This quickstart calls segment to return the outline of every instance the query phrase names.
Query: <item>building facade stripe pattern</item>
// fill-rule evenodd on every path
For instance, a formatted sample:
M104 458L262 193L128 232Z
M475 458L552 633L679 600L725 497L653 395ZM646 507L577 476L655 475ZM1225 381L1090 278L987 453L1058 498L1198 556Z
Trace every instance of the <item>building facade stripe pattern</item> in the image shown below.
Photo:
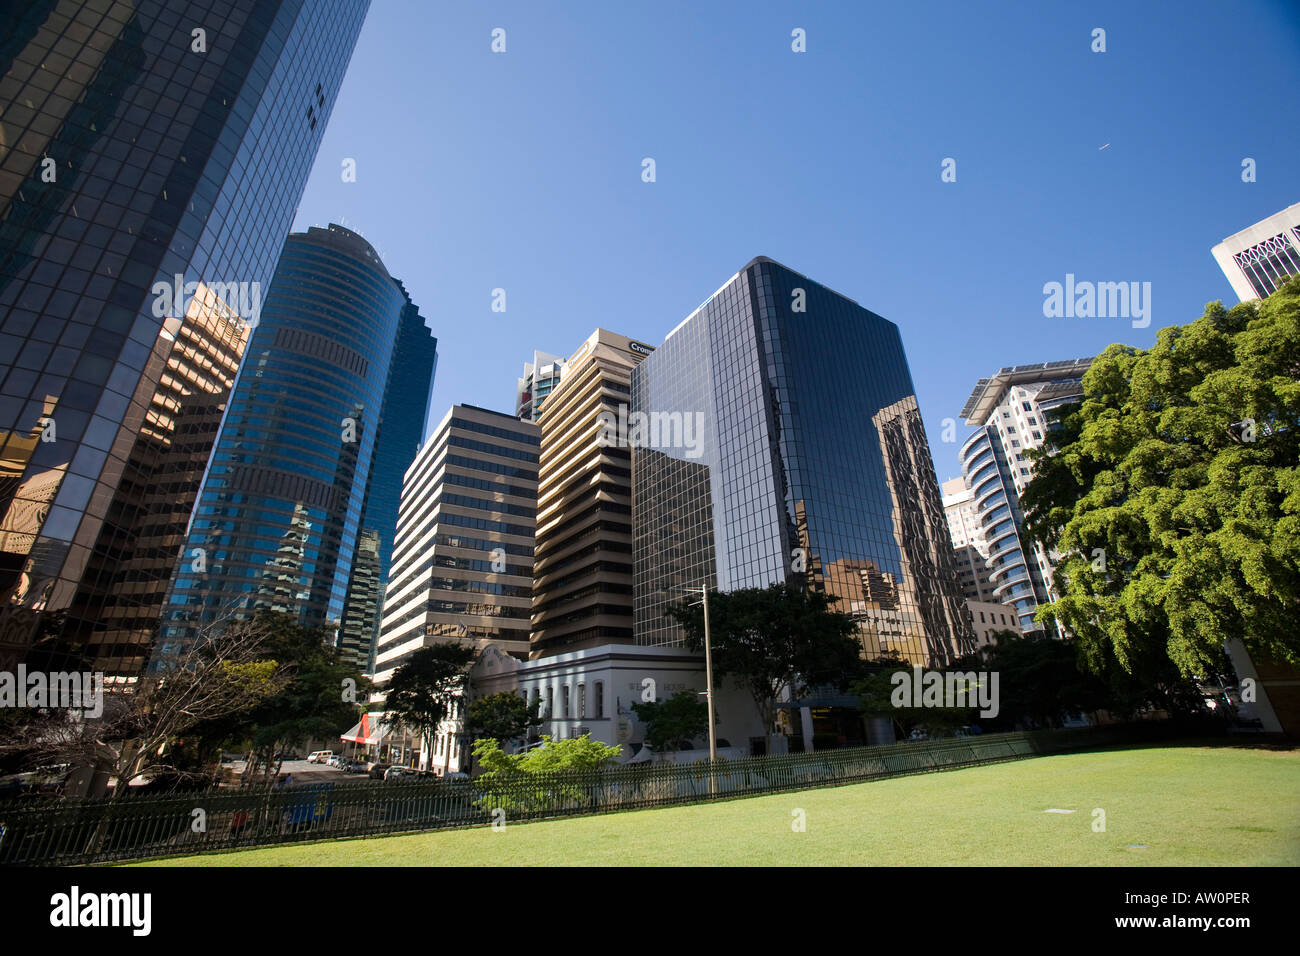
M541 435L534 590L531 625L532 658L537 658L604 645L633 642L632 488L632 449L607 440L604 421L629 407L631 372L653 348L620 334L598 328L566 362L562 379L550 393L540 419Z
M374 678L381 686L416 649L442 642L461 642L483 647L491 642L504 652L525 659L528 653L537 493L539 426L504 414L468 405L452 406L405 473L394 550L383 603L383 617L374 666Z

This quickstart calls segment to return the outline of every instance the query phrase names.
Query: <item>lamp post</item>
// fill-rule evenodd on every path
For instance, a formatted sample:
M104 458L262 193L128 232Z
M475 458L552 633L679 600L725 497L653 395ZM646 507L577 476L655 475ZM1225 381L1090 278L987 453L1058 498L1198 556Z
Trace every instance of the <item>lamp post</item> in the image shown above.
M701 594L704 620L704 641L706 672L706 699L708 714L709 756L710 775L709 780L709 790L712 797L716 791L713 769L717 758L716 747L716 731L714 718L713 682L712 669L710 623L708 605L708 586L697 587L678 586L678 589Z

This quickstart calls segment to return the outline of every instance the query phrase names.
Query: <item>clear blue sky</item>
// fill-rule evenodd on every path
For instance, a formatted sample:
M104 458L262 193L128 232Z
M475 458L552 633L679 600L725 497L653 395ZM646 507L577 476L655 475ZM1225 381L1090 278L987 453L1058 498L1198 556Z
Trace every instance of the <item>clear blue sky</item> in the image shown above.
M535 348L567 355L597 326L656 343L750 258L767 254L899 324L941 480L958 474L957 445L940 442L942 419L956 416L976 380L1003 366L1092 355L1114 340L1147 347L1159 327L1194 320L1210 300L1236 301L1209 248L1228 235L1299 200L1300 2L1138 2L875 3L607 2L435 3L424 0L374 0L300 207L294 229L340 220L369 238L423 310L440 342L434 412L460 401L512 412L514 383ZM1047 319L1042 286L1068 274L1087 280L1151 282L1153 322L1144 330L1120 318ZM491 30L506 29L507 53L491 53ZM656 159L657 182L641 182L642 157ZM1244 157L1257 160L1257 183L1240 181ZM806 29L807 53L791 52L791 30ZM957 161L957 182L940 182L941 160ZM343 158L357 161L357 183L342 183ZM1107 53L1091 52L1094 27L1105 28ZM507 292L507 312L489 310L496 286Z

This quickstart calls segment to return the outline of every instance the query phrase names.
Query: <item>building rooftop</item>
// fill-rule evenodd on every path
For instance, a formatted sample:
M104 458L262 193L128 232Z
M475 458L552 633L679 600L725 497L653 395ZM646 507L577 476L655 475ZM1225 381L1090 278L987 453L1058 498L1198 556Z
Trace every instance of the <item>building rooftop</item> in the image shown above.
M1002 368L994 376L979 379L961 411L961 416L969 426L983 424L1006 390L1012 386L1030 383L1072 379L1080 379L1093 361L1092 357Z

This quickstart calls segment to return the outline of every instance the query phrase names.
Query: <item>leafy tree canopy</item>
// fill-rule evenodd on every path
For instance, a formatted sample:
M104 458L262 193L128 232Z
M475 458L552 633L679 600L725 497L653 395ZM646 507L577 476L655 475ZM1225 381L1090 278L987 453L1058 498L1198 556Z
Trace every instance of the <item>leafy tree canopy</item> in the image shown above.
M264 698L257 706L201 724L187 739L198 743L199 756L208 755L226 744L250 741L265 767L273 768L272 754L279 748L299 746L309 739L331 738L357 720L368 685L358 668L347 661L328 641L324 629L301 627L293 616L262 609L246 624L236 625L254 628L264 636L259 647L259 660L277 662L286 678L278 693Z
M768 587L709 593L710 631L714 672L733 677L750 692L767 729L773 727L776 705L786 688L796 700L812 687L830 685L842 687L859 672L861 648L852 617L830 609L837 597L789 583L777 583ZM686 600L666 610L666 615L683 627L688 646L695 651L704 649L703 609L700 603Z
M631 704L632 708L641 722L645 725L644 739L653 751L661 753L668 750L680 750L684 744L708 733L708 707L705 699L694 691L682 690L665 700Z
M549 735L542 735L542 745L522 754L506 754L498 741L488 738L475 740L472 753L482 771L477 779L477 789L483 794L478 801L480 807L510 811L528 811L589 804L592 794L581 783L569 780L566 771L592 771L609 764L620 754L621 747L602 744L585 734L577 738L556 741Z
M478 655L473 646L457 643L440 643L414 651L406 662L396 669L385 688L385 709L390 723L406 727L430 738L436 733L439 726L449 715L452 703L464 690L469 668Z
M1254 656L1300 664L1300 401L1300 279L1292 279L1266 300L1243 303L1228 310L1216 301L1194 323L1162 329L1150 350L1112 344L1094 362L1083 380L1084 400L1053 412L1051 449L1030 453L1036 474L1022 497L1029 536L1063 555L1054 579L1060 598L1040 609L1039 621L1059 620L1076 636L1091 667L1101 673L1113 660L1129 673L1161 670L1161 658L1172 662L1183 675L1206 674L1221 665L1224 641L1238 637Z
M539 714L541 702L540 697L530 703L515 691L506 691L474 699L468 707L468 729L471 735L477 738L488 738L503 743L525 737L531 729L540 726L543 722Z

